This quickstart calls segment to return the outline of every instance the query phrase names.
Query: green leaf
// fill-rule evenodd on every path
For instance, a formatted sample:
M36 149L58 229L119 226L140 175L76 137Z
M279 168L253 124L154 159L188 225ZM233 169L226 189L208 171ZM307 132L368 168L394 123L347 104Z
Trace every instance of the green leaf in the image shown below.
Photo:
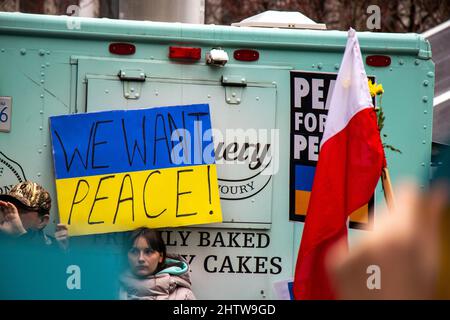
M377 118L378 128L380 132L380 134L384 126L385 117L383 109L381 105L381 95L380 97L380 101L379 106L375 109L377 114ZM382 145L384 149L388 149L394 152L402 153L401 150L398 149L391 145L389 145L382 141ZM387 138L387 134L383 134L385 133L382 134L383 138Z

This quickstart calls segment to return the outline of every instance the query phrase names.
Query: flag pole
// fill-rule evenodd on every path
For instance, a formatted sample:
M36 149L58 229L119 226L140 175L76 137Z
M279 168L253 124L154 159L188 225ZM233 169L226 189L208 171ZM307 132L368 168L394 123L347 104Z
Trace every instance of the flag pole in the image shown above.
M395 200L392 186L388 169L386 165L382 170L381 176L384 195L387 205L388 208L391 213L394 211L395 207Z

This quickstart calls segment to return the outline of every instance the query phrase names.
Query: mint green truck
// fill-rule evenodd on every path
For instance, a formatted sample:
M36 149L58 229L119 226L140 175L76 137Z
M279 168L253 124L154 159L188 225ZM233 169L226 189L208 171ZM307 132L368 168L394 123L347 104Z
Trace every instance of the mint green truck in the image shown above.
M207 103L210 107L212 127L223 132L230 130L236 139L252 130L257 133L251 143L220 141L215 149L223 222L163 230L168 251L184 255L190 264L193 289L198 299L289 299L288 283L292 281L303 225L305 203L295 203L294 135L302 135L302 151L299 156L313 167L317 157L317 148L326 116L327 101L342 58L347 38L347 32L326 30L242 27L50 16L0 12L0 193L6 193L16 184L27 179L36 181L47 187L56 200L56 191L48 117L108 110L118 110ZM421 35L358 32L367 75L383 85L384 91L381 103L385 116L382 140L402 152L385 150L394 188L404 178L414 178L426 189L430 173L434 80L434 67L429 43ZM380 182L371 203L354 221L350 233L350 243L357 243L360 236L368 232L385 205ZM108 233L98 235L74 237L70 241L88 242L93 246L120 246L123 233ZM299 98L304 99L303 128L293 128L294 111ZM54 223L59 222L57 205L54 200L51 223L45 231L51 235L54 231ZM312 89L305 93L299 85L304 79ZM231 162L240 153L247 155L242 163ZM261 165L270 161L274 166Z

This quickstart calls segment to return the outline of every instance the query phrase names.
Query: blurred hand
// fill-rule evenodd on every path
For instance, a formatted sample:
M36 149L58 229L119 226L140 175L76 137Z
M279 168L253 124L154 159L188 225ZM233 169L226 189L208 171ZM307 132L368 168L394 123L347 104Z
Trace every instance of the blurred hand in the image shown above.
M424 195L420 193L416 186L409 184L402 187L396 202L396 209L392 212L384 212L374 231L368 232L366 237L349 254L344 243L337 244L330 252L327 259L331 279L334 285L338 298L343 299L431 299L435 298L439 270L440 252L440 224L448 190L443 186L436 188ZM370 288L370 283L377 272L369 266L378 268L380 279L380 288Z
M19 236L27 232L26 231L23 226L17 209L14 204L10 203L11 202L0 201L0 232L13 236Z
M61 247L66 250L67 249L69 245L69 241L68 230L67 225L63 224L57 224L55 233L55 237Z

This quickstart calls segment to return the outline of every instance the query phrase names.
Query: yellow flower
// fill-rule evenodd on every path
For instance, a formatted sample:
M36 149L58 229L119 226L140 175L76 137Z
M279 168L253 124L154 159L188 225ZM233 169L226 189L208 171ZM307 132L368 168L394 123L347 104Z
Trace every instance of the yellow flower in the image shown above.
M384 88L383 90L382 84L374 84L371 79L368 79L369 90L372 97L375 97L376 95L383 94L384 92Z
M377 96L379 94L383 94L384 92L384 90L382 84L377 84L376 87L376 92Z

